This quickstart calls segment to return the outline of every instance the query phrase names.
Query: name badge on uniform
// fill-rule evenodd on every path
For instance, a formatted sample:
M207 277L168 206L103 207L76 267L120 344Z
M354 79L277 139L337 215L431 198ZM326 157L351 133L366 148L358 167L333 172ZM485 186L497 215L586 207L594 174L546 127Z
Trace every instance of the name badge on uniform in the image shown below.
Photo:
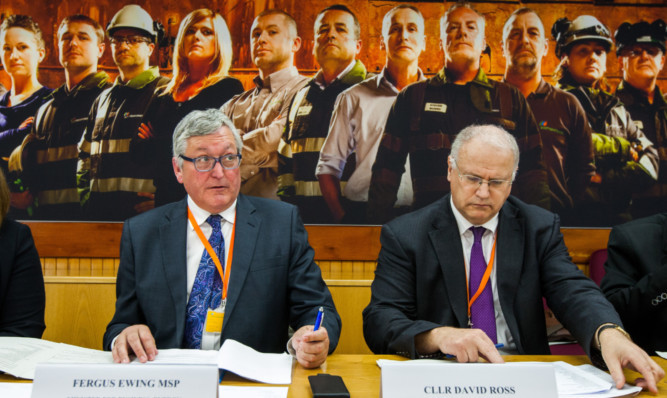
M312 105L306 105L298 108L297 112L297 116L300 116L309 115L312 109Z
M634 120L635 125L638 129L643 130L644 126L643 128L643 122L640 120Z
M427 102L425 105L425 111L430 112L437 112L446 113L447 109L447 105L445 104L439 103L435 103Z

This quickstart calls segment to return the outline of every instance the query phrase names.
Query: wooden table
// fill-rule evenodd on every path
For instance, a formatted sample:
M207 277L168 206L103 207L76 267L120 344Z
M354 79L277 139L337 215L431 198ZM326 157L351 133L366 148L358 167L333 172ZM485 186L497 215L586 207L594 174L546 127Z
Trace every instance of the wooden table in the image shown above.
M312 397L307 377L320 373L327 373L342 376L352 398L372 398L379 397L380 385L380 370L376 364L376 359L383 359L406 360L402 357L387 355L380 356L374 355L331 355L321 368L309 370L303 368L295 362L293 372L293 380L288 393L288 398L308 398ZM507 362L534 361L550 362L555 361L564 361L574 365L591 364L586 356L557 356L547 355L545 356L503 356ZM223 385L258 386L258 384L240 378L234 375L228 374L223 381ZM664 379L658 383L659 391L658 397L667 397L667 381ZM640 375L632 371L625 370L626 379L631 382ZM19 382L26 382L7 375L0 375L0 382L14 381ZM652 357L660 366L667 371L667 360L657 357ZM655 397L647 392L642 392L637 397Z
M376 364L376 359L406 360L402 357L389 355L378 356L374 355L334 355L328 358L325 364L320 368L312 370L305 369L295 363L293 371L293 379L289 389L288 398L308 398L312 397L307 377L320 373L327 373L342 376L352 398L374 398L379 397L380 385L380 370ZM587 356L558 356L550 355L536 356L503 356L507 362L533 361L551 362L556 361L564 361L574 365L591 364ZM223 380L223 384L236 385L258 385L230 375ZM659 389L658 397L667 397L667 382L664 378L658 385ZM635 380L640 374L626 369L626 380L631 381ZM652 357L660 366L667 371L667 361L659 357ZM636 397L656 397L648 392L642 392Z

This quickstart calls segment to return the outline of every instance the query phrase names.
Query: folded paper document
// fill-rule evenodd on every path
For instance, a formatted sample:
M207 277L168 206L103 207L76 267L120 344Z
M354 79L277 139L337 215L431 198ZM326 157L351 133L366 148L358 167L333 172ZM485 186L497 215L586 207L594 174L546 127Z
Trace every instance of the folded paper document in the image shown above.
M216 364L220 368L236 374L242 377L264 383L275 384L291 384L291 378L293 361L291 356L285 353L281 354L260 353L236 341L227 339L223 344L219 351L176 349L168 349L160 350L155 360L143 365L136 360L131 363L137 366L144 366L152 364ZM36 365L40 363L93 364L113 364L112 353L33 338L13 337L0 337L0 370L19 378L34 379Z

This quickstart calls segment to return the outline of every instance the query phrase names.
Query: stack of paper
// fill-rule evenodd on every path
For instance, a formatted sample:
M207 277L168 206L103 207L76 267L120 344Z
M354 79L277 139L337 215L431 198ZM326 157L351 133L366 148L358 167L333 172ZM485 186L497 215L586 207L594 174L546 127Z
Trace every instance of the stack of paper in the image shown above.
M293 359L288 353L274 354L260 353L236 341L227 339L218 351L171 349L159 350L155 360L147 364L217 364L219 368L232 372L242 377L264 383L273 384L291 384L291 379ZM36 365L40 363L103 364L113 364L112 353L32 338L10 337L0 337L0 370L20 378L33 379ZM135 359L132 364L141 364Z

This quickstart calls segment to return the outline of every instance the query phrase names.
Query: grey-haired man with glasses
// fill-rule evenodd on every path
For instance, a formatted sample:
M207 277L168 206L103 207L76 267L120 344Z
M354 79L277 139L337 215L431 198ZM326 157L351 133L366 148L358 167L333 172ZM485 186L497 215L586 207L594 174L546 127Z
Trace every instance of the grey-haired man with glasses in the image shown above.
M549 354L544 317L543 297L559 319L573 334L596 364L608 367L618 388L625 382L622 367L634 369L644 376L636 384L657 393L656 383L664 376L664 371L640 348L631 341L614 309L594 283L573 264L563 241L558 216L510 196L513 179L518 169L519 151L515 137L496 125L474 125L463 129L454 140L448 160L449 194L428 206L400 217L382 227L381 246L370 303L363 312L364 337L370 349L377 354L398 354L413 358L452 355L460 362L476 362L481 359L497 363L503 362L502 354Z
M112 351L115 362L127 363L133 353L143 362L155 359L159 349L178 348L217 349L229 337L262 352L291 352L303 367L318 367L337 346L341 324L330 293L322 278L296 207L279 201L239 194L242 139L231 120L217 109L190 112L176 127L173 139L173 167L177 180L184 185L188 198L155 209L126 221L123 230L117 285L116 312L104 335L104 348ZM318 331L313 326L321 307L325 315ZM288 332L290 327L296 331L290 339Z

